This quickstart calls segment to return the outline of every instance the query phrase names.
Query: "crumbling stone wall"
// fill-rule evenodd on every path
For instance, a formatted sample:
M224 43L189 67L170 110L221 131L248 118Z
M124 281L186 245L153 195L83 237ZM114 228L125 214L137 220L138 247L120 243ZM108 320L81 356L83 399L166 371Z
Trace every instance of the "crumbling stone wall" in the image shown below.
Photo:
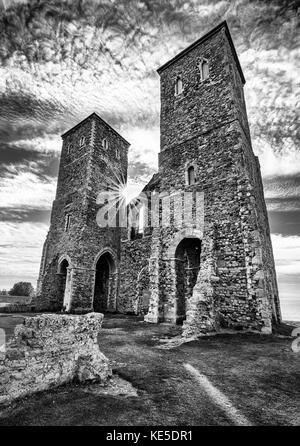
M137 278L136 299L136 303L137 313L145 315L149 312L150 294L151 296L150 289L150 283L149 264L148 264L142 268L139 273Z
M5 352L0 353L0 403L6 403L18 398L38 391L42 391L75 380L82 382L86 381L95 380L105 383L112 373L108 360L99 349L97 338L102 325L103 315L99 313L91 313L87 315L63 315L45 314L29 317L25 317L23 325L16 326L13 337L9 339L5 347Z
M7 298L7 302L0 303L0 313L6 313L25 312L29 312L34 311L35 308L33 303L32 302L33 296L10 296ZM9 301L12 299L12 302Z
M265 322L272 315L273 322L281 322L281 314L278 291L275 265L272 248L268 218L258 157L255 156L253 152L244 96L243 86L230 46L226 41L226 53L229 69L233 82L231 83L233 103L233 107L239 127L241 148L240 161L240 167L247 179L243 184L249 183L245 186L246 194L243 198L244 202L243 207L247 209L248 213L253 221L253 227L249 228L250 234L245 231L245 236L248 242L245 242L247 275L249 292L256 297L260 294L259 310L264 316ZM242 197L242 187L240 182L238 197ZM270 327L270 322L266 324Z
M147 289L143 287L143 282L146 287L147 285L147 278L145 284L145 274L147 277L147 271L149 268L149 259L151 252L151 246L152 240L151 236L136 240L123 240L122 245L120 271L120 291L118 300L117 311L125 313L133 313L137 314L142 312L142 299L143 291L147 291Z

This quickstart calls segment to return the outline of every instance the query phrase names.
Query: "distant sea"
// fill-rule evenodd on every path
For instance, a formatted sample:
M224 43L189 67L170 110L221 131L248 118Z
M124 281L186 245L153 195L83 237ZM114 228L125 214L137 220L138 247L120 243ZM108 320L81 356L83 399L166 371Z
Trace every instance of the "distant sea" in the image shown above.
M282 315L282 319L288 321L300 321L300 277L297 275L288 275L284 276L278 276L278 283L280 302Z

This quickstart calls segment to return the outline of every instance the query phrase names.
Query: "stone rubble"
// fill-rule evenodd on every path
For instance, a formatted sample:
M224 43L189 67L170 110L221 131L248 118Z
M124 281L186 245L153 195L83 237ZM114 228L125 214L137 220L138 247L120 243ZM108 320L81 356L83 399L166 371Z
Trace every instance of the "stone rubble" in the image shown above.
M99 313L91 313L87 315L42 314L30 317L25 317L23 324L15 327L14 336L8 340L4 352L0 353L0 403L8 403L17 398L41 391L63 384L74 381L80 382L95 381L105 384L112 375L111 367L109 361L99 349L97 338L100 331L103 319L103 315Z

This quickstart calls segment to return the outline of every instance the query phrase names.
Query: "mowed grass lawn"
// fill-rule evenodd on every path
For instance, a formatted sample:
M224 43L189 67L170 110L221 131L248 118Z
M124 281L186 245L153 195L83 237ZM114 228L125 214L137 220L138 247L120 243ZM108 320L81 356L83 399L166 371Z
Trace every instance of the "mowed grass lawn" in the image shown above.
M242 419L253 425L300 425L300 353L291 352L291 339L255 334L224 334L206 337L169 349L161 349L164 339L171 338L180 332L180 328L162 324L158 325L146 324L139 317L105 316L104 325L99 337L100 350L112 360L114 373L131 383L137 390L137 396L102 394L97 383L89 386L90 392L85 391L87 386L72 384L34 395L16 403L1 413L0 425L178 425L182 426L209 425L235 425ZM190 373L191 366L195 373ZM197 379L197 372L201 378Z

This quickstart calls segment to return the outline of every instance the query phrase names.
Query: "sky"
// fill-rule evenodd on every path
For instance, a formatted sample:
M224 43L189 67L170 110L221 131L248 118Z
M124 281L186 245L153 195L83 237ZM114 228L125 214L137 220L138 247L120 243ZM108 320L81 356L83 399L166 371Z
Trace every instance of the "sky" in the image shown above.
M50 210L55 193L61 146L61 134L95 111L132 143L129 154L129 185L132 190L141 189L157 169L157 155L159 151L159 78L156 69L222 21L227 20L246 80L245 93L253 147L260 160L273 244L283 317L290 320L300 320L300 133L299 129L300 65L299 1L192 0L92 0L52 1L0 0L0 288L10 289L16 281L25 280L36 284L42 247L49 225Z

